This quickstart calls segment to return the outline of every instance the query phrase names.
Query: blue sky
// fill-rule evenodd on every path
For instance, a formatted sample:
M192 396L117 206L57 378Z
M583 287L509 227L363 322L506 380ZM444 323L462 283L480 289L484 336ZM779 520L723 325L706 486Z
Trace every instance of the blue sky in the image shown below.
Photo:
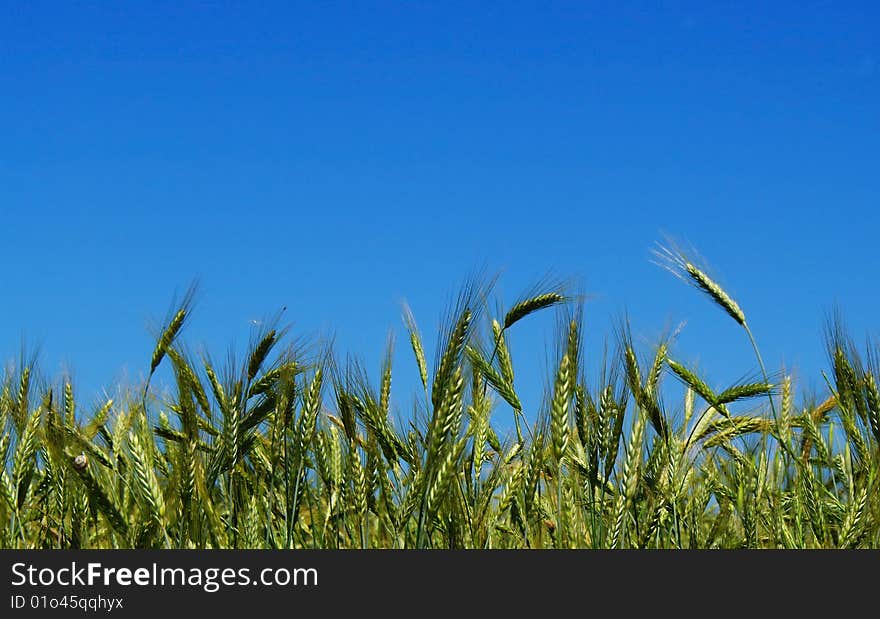
M588 354L594 359L622 312L627 310L638 342L648 345L668 326L687 320L674 354L701 367L718 387L755 369L749 348L735 324L696 293L650 263L652 245L664 232L694 245L744 308L770 368L792 367L818 390L825 363L821 330L826 313L837 303L858 339L876 332L876 293L880 123L880 11L871 3L774 2L735 7L716 3L453 2L435 3L104 3L2 2L0 27L0 258L4 262L0 346L4 360L15 359L23 339L50 376L69 370L86 399L119 379L138 381L148 367L153 340L147 324L163 318L175 293L200 278L199 304L185 335L194 349L203 344L218 357L248 340L250 323L285 306L294 335L334 334L340 350L359 354L376 371L389 329L398 331L396 402L405 414L416 375L400 323L400 302L407 299L427 337L434 333L445 303L468 273L483 265L502 274L497 292L506 305L546 271L577 278L591 297L585 308ZM519 387L533 407L539 399L554 317L546 315L511 333Z

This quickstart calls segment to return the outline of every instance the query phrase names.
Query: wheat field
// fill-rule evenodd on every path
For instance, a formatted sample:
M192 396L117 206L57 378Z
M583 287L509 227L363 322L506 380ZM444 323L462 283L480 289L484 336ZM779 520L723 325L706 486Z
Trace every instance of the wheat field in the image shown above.
M496 317L487 306L485 285L475 280L464 286L438 335L439 346L430 360L413 314L403 315L411 368L392 367L391 344L373 382L363 364L325 349L292 344L285 329L264 326L240 364L217 365L206 355L190 355L180 332L191 316L191 294L184 298L162 327L148 366L151 379L160 368L174 378L170 389L157 389L148 381L118 391L126 395L87 410L65 379L40 380L32 363L6 372L0 394L0 548L418 548L784 549L880 547L880 501L876 492L880 453L880 394L876 382L880 349L858 350L839 322L829 323L826 338L831 365L823 397L805 398L789 374L766 370L744 309L688 254L670 245L657 247L657 261L718 306L717 320L734 320L753 350L757 372L747 381L712 389L713 380L671 356L673 334L650 350L638 350L624 321L597 374L588 375L584 360L581 300L563 285L550 284L529 292ZM550 393L540 411L523 410L508 336L521 322L546 311L561 315ZM394 398L412 406L392 411L392 375L405 371L420 377L418 392ZM681 402L660 397L663 382L680 388Z

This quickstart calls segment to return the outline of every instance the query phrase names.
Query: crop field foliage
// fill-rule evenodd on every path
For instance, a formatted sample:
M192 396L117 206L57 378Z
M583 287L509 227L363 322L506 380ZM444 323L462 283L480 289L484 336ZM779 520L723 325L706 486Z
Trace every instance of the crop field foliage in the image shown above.
M215 364L208 355L189 354L181 331L192 314L191 294L175 306L160 331L148 365L151 379L159 368L174 378L166 390L145 384L119 390L124 396L86 409L66 379L41 380L34 365L23 361L5 373L0 400L0 548L692 548L880 548L880 496L877 492L880 434L879 348L857 349L839 321L830 319L825 335L829 361L821 397L805 397L785 372L767 372L743 308L689 254L671 246L657 246L658 261L718 307L717 320L733 320L754 352L754 371L748 379L718 388L710 377L674 358L674 332L649 350L637 349L623 320L597 370L588 375L582 345L582 301L563 285L545 282L495 316L487 304L489 282L469 281L446 313L435 353L429 356L412 313L403 314L409 368L392 367L392 341L374 380L360 361L340 358L329 346L304 346L275 324L262 326L240 363ZM508 338L521 322L548 311L559 316L551 387L539 411L524 413ZM418 393L394 398L413 405L391 411L392 377L401 370L419 376ZM681 402L661 397L664 380L680 384Z

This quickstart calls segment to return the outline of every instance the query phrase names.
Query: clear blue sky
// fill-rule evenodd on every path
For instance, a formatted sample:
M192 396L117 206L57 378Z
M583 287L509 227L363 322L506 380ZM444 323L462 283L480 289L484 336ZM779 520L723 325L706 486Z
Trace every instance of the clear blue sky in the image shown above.
M375 374L389 329L398 331L397 405L405 412L415 373L400 324L400 301L408 299L425 334L433 334L445 302L468 272L481 265L503 272L498 292L506 304L545 271L578 277L592 298L585 310L592 358L624 309L628 311L638 342L651 343L667 325L688 321L674 353L700 366L718 387L755 368L745 339L724 314L650 262L650 248L664 231L693 244L744 308L771 367L793 366L818 389L825 364L821 329L826 312L838 303L859 340L876 330L880 172L880 11L875 3L777 2L734 7L726 3L445 2L441 3L3 2L0 11L0 252L3 266L0 341L3 359L14 359L24 338L48 375L70 370L86 399L119 378L142 378L153 344L148 322L163 319L174 293L200 277L199 302L185 338L222 358L229 344L245 345L251 321L285 306L295 334L334 333L340 350L361 354ZM539 398L553 321L548 315L512 333L519 388Z

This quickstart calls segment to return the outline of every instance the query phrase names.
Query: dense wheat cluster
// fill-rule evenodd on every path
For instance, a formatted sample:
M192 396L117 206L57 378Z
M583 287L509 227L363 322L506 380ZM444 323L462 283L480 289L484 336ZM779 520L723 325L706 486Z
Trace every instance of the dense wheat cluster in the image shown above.
M450 311L431 365L414 318L407 310L404 321L413 362L411 368L392 368L390 346L373 382L363 365L322 349L287 344L285 331L267 327L253 340L242 363L218 367L206 356L191 356L179 336L191 313L189 298L172 311L150 356L149 375L167 366L175 388L134 387L126 397L84 411L68 381L39 381L31 364L6 373L0 394L0 548L880 548L880 501L876 492L880 453L880 393L877 386L877 349L860 355L838 323L832 323L826 336L830 362L824 395L805 398L785 373L768 375L742 308L700 267L677 249L660 249L668 267L703 292L740 326L761 371L751 380L719 387L708 377L671 357L673 337L649 350L638 350L624 324L595 376L586 373L579 304L563 286L536 290L496 317L488 310L485 285L467 285ZM541 410L523 411L508 335L533 313L550 311L566 318L557 336L557 360ZM392 374L408 370L421 379L419 393L394 398L412 407L392 406ZM663 380L675 381L684 395L679 403L660 396ZM509 433L498 432L500 418L514 420Z

